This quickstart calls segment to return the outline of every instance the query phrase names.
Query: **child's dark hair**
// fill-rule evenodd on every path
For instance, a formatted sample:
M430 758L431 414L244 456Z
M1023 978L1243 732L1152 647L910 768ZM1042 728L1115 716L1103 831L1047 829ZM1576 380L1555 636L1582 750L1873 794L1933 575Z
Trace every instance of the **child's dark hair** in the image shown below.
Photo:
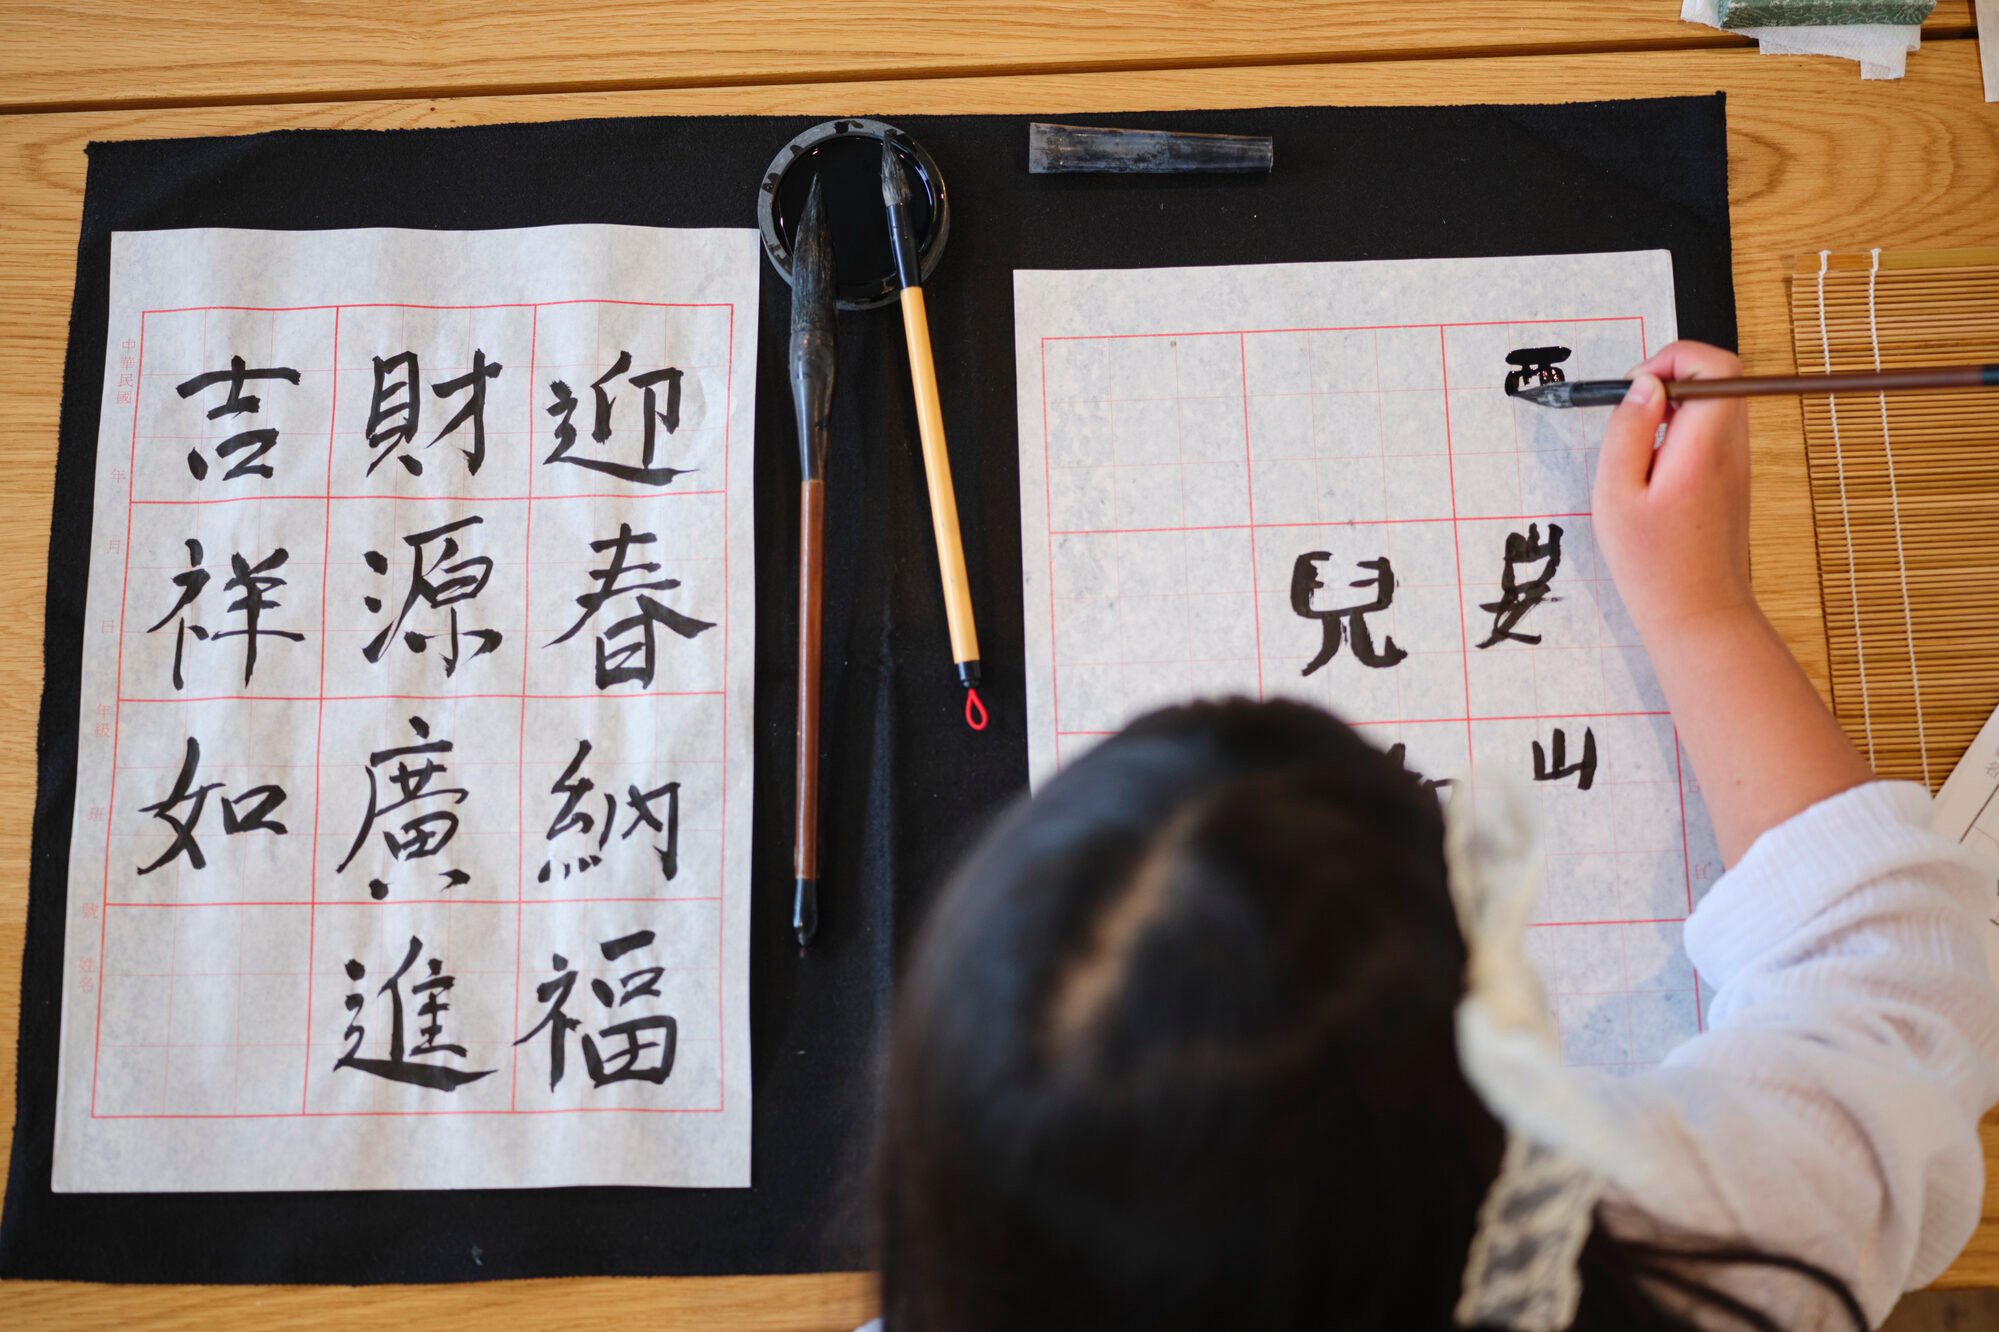
M1234 701L1155 712L1072 765L989 834L939 901L918 942L897 1004L883 1135L876 1165L883 1310L889 1332L983 1328L1449 1327L1479 1206L1500 1162L1505 1133L1460 1072L1453 1029L1467 955L1447 889L1440 804L1412 775L1330 716L1302 705ZM1760 1328L1777 1324L1693 1275L1702 1263L1739 1260L1775 1265L1826 1287L1866 1326L1844 1285L1812 1266L1747 1250L1625 1243L1597 1226L1583 1253L1580 1328L1692 1328L1690 1308Z

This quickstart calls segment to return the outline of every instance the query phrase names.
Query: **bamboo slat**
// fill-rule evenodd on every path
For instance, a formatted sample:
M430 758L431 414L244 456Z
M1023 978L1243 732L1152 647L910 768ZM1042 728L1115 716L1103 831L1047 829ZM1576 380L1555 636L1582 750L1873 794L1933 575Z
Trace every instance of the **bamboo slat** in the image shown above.
M1802 400L1834 708L1847 732L1881 774L1940 786L1999 699L1999 394L1984 389L1901 394L1818 396ZM1999 247L1950 251L1800 256L1792 276L1793 335L1798 372L1804 374L1919 365L1999 362Z

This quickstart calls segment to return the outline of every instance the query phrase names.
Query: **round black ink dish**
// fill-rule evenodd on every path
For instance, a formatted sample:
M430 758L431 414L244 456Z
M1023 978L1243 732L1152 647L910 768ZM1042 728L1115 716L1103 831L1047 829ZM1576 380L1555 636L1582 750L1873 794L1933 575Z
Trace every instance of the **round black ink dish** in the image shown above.
M927 280L939 261L949 232L949 199L939 167L921 145L891 124L876 119L848 118L824 122L802 132L777 152L760 184L756 214L766 255L786 281L790 281L791 246L812 182L818 179L831 235L837 304L844 309L867 309L895 301L898 289L881 186L881 162L884 143L897 154L911 185L910 227L919 239L920 275Z

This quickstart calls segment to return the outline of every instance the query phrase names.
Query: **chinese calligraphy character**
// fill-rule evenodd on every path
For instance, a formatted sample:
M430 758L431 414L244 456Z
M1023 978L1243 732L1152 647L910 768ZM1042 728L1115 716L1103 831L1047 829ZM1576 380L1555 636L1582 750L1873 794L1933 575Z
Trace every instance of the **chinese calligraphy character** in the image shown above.
M351 1017L342 1037L352 1042L335 1062L334 1069L351 1068L394 1082L447 1092L490 1075L497 1070L464 1070L443 1064L415 1062L430 1056L466 1057L466 1047L442 1041L443 1028L442 1015L452 1007L445 999L455 985L455 977L443 972L443 959L434 957L428 960L427 974L411 986L411 997L423 996L416 1015L425 1023L418 1029L419 1043L406 1049L404 999L400 985L423 951L423 944L413 936L401 964L376 992L377 999L386 995L391 1009L387 1057L363 1057L358 1054L366 1038L361 1016L366 1001L360 989L349 993L343 1002ZM349 981L359 982L367 975L364 965L354 958L344 964Z
M1557 781L1573 776L1579 777L1577 789L1583 791L1591 789L1597 766L1597 750L1592 729L1585 728L1581 758L1574 763L1567 762L1567 737L1564 729L1556 727L1552 736L1552 763L1538 738L1532 742L1534 780L1538 782Z
M1537 524L1530 523L1526 533L1508 533L1504 545L1504 561L1500 600L1481 604L1481 608L1494 616L1490 635L1476 646L1483 650L1505 640L1539 645L1542 635L1516 632L1516 627L1524 616L1548 598L1549 584L1560 566L1563 529L1551 521L1544 544ZM1538 560L1546 560L1539 572L1523 582L1516 579L1515 566L1532 563Z
M648 688L653 681L656 665L656 626L662 625L683 639L691 640L715 625L679 612L644 594L649 591L669 591L681 586L677 579L620 582L629 573L635 580L661 571L657 562L629 563L633 545L651 545L658 540L653 533L634 534L629 524L621 522L617 536L591 542L591 549L599 553L610 552L609 566L590 573L589 577L600 585L573 599L584 611L575 623L547 646L557 645L574 636L613 597L631 593L637 609L631 614L609 625L596 639L596 685L600 690L633 680ZM622 638L636 639L614 646L612 640Z
M544 463L566 463L615 478L649 486L664 486L688 470L654 465L660 423L671 436L679 426L683 371L671 366L631 376L627 382L643 391L640 463L636 465L572 453L578 436L573 420L579 402L567 384L559 379L549 383L554 399L546 413L558 421L554 431L557 446ZM629 350L621 350L612 367L590 385L595 400L591 439L600 446L609 442L613 436L612 415L616 400L605 386L631 368L632 360ZM665 405L662 411L658 399L661 384L665 389Z
M1394 667L1408 656L1389 636L1384 636L1379 652L1376 647L1365 615L1389 608L1396 585L1391 563L1386 557L1357 562L1358 568L1374 571L1374 578L1357 580L1347 585L1354 588L1375 587L1375 599L1359 605L1331 610L1316 610L1312 608L1313 593L1325 586L1318 577L1319 567L1331 557L1328 551L1314 551L1301 554L1294 563L1290 593L1292 609L1301 618L1319 621L1323 629L1320 650L1300 674L1308 676L1322 668L1337 653L1343 638L1350 639L1356 659L1363 665L1374 668Z
M275 637L295 642L303 641L303 633L262 627L262 614L282 606L268 594L285 586L285 579L276 572L289 560L288 551L281 546L253 566L239 552L231 556L232 577L224 584L224 592L235 591L242 595L225 605L225 614L242 614L243 628L214 631L190 622L186 613L211 580L211 574L203 568L204 550L199 540L186 539L190 568L175 575L171 582L181 591L174 605L146 631L155 632L177 617L172 682L177 691L184 688L183 655L187 635L192 634L197 641L218 641L240 637L245 639L243 684L248 685L253 678L260 637Z
M250 370L241 356L232 356L229 369L199 374L179 384L176 390L182 400L217 384L227 383L226 400L207 412L207 419L257 413L262 406L259 395L242 393L245 385L250 380L277 379L296 385L300 383L299 370L283 367ZM275 446L280 432L274 426L240 432L222 441L216 448L217 457L225 461L237 453L249 450L223 477L224 481L252 474L266 478L273 476L273 468L259 461ZM187 454L188 469L197 480L206 478L209 464L196 447Z
M422 403L418 357L407 350L390 357L373 357L374 385L366 434L370 448L375 451L367 469L369 474L392 455L411 476L423 474L423 461L404 450L418 434ZM487 359L483 349L474 349L470 370L458 377L432 384L431 392L441 399L463 391L465 402L425 448L431 447L470 422L471 446L463 451L469 473L477 475L485 457L484 412L488 382L498 377L504 365Z
M143 876L184 855L194 870L204 869L207 861L195 836L209 796L221 788L220 781L195 785L200 759L200 745L192 735L186 739L183 763L166 798L141 808L173 830L173 841L159 857L136 871ZM284 835L287 826L268 817L287 799L286 791L271 783L250 788L233 797L219 796L224 835L231 836L250 831L263 831Z
M596 785L591 779L580 775L581 766L593 748L589 741L579 739L574 757L551 788L551 794L563 796L563 803L548 828L545 839L552 845L558 837L573 830L587 838L593 829L597 830L594 848L571 860L560 861L562 879L594 869L600 862L616 821L616 797L609 791L603 792L603 814L599 817L580 807ZM670 882L677 873L677 845L680 784L676 781L642 792L636 782L628 786L625 798L630 819L620 834L620 842L628 840L642 823L665 836L665 845L654 844L664 878ZM556 862L553 855L540 866L537 882L548 883ZM664 798L665 806L664 822L653 806Z
M677 1045L677 1020L669 1015L649 1015L613 1023L580 1038L586 1069L594 1088L630 1079L663 1085L672 1071ZM549 1030L550 1091L557 1089L566 1071L566 1037L583 1023L565 1011L578 975L560 953L552 955L551 968L559 974L537 986L537 1001L549 1006L540 1023L513 1043L524 1044L544 1030ZM665 968L651 965L622 975L617 989L601 978L591 980L590 991L605 1010L619 1010L640 997L660 997L658 982ZM652 930L640 930L599 945L607 962L653 944L655 936ZM612 1049L607 1058L599 1048L598 1039L622 1038L624 1045ZM649 1049L658 1052L648 1066L641 1058ZM658 1040L642 1039L656 1032Z
M1505 393L1511 397L1531 383L1540 384L1564 382L1565 376L1559 365L1570 357L1572 351L1567 347L1552 346L1514 350L1505 355L1507 363L1514 368L1507 373L1505 380Z
M495 565L488 556L459 557L458 532L483 523L483 518L476 515L402 538L412 550L409 588L397 614L362 650L370 663L379 662L392 637L402 630L412 610L420 603L432 610L446 610L448 628L438 633L402 632L402 640L412 653L422 654L433 639L445 639L443 661L447 678L451 676L460 660L461 632L457 605L477 597L489 583ZM496 649L504 638L498 630L469 628L462 634L473 641L472 660ZM390 561L381 552L367 551L363 558L377 576L387 576ZM384 605L380 597L364 596L364 604L371 613L379 613ZM426 555L431 543L438 545L434 554Z
M418 715L409 722L419 741L415 744L377 751L369 757L367 810L348 852L335 870L342 873L365 843L377 822L420 802L446 802L461 806L470 794L465 788L431 786L449 771L436 757L452 752L450 740L432 739L429 725ZM450 844L460 825L457 813L434 805L404 815L399 829L383 828L382 835L386 850L398 861L420 860L436 855ZM440 871L445 891L468 882L470 875L454 868ZM390 886L382 879L370 879L369 894L376 900L386 899ZM386 803L378 770L393 759L396 766L385 774L393 798Z

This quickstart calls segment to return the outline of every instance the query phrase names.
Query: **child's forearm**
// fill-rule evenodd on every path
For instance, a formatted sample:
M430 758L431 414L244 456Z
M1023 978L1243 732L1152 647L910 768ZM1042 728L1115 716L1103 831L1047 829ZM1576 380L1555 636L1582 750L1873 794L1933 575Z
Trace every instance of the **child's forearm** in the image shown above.
M1760 609L1750 604L1646 632L1645 639L1682 742L1702 789L1725 863L1733 865L1761 833L1824 799L1872 779L1868 769Z

